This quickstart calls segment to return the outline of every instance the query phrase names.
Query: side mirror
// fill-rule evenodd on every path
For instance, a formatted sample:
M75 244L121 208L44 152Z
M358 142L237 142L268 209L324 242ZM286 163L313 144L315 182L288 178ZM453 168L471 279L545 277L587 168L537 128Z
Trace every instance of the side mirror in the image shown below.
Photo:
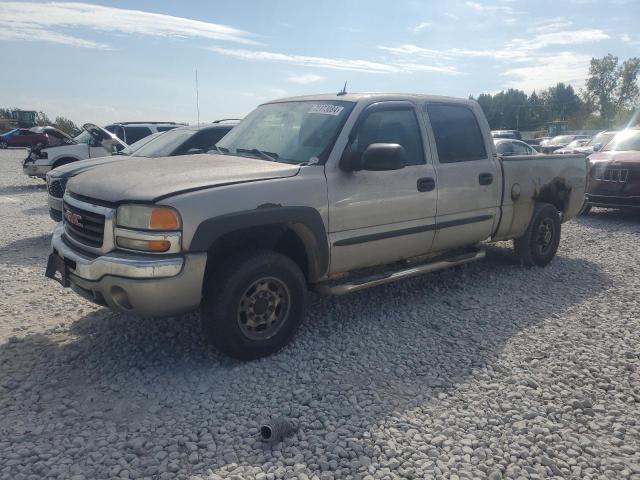
M599 151L603 148L603 144L601 143L595 143L593 147L594 152L598 152Z
M368 146L362 155L361 163L362 169L370 171L386 171L402 169L406 163L406 151L401 145L388 143L376 143Z

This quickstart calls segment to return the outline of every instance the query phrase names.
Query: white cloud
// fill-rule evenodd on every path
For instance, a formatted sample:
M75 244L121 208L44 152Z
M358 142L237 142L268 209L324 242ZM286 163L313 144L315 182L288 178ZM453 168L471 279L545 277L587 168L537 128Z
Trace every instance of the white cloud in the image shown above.
M136 10L108 7L85 3L68 3L56 2L46 3L3 1L0 4L0 38L7 40L34 40L58 43L88 48L109 48L107 45L68 35L57 30L68 28L87 28L95 31L128 34L134 34L178 39L193 38L234 42L244 44L258 44L248 32L225 25L179 17Z
M498 13L507 14L517 14L521 13L514 10L511 6L503 5L489 5L481 3L474 1L468 1L464 4L471 9L479 13L486 14L494 14Z
M319 75L313 74L302 74L300 75L292 75L287 78L287 81L293 83L306 85L307 84L315 83L321 81L325 79L325 77Z
M562 52L557 54L542 56L533 63L528 64L526 66L509 69L501 73L502 76L513 78L507 82L506 86L512 88L517 88L526 91L538 90L543 89L561 82L572 85L576 88L582 87L588 72L591 56L587 55L581 55L570 52Z
M640 36L633 36L627 33L625 33L620 36L620 40L625 43L633 46L640 45Z
M608 34L598 29L585 29L539 34L527 39L514 39L497 49L473 49L451 48L443 50L437 50L426 48L411 44L405 44L397 47L379 46L378 48L382 50L404 58L411 57L411 58L420 57L447 60L459 57L476 58L486 57L501 60L522 61L531 60L541 53L544 48L552 46L586 44L611 38Z
M432 24L433 23L424 21L419 23L410 30L414 33L418 33L423 30L432 26Z
M562 17L556 17L554 18L549 18L533 22L533 25L526 29L531 33L548 33L566 29L572 26L573 22Z
M427 71L448 74L459 74L456 67L419 64L413 62L401 61L386 63L355 59L332 58L298 55L273 52L248 50L244 49L230 49L218 47L210 47L210 50L219 54L245 60L254 60L278 62L310 67L362 72L371 73L410 73L420 71Z

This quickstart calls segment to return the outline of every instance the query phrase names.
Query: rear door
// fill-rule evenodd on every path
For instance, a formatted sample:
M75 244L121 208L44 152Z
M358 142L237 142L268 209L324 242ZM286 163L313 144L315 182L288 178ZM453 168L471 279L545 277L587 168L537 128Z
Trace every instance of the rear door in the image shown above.
M360 156L369 145L376 143L390 143L403 145L408 158L403 169L388 171L343 171L336 165L327 165L326 171L329 200L329 233L331 244L331 274L390 262L423 254L429 252L433 240L437 197L433 165L426 162L430 155L423 142L425 135L424 124L413 103L402 101L389 101L372 104L361 113L349 136L349 141L342 155Z
M483 134L475 112L468 105L456 103L438 103L427 103L426 110L437 154L435 165L438 185L437 222L437 231L433 246L434 251L469 245L484 240L490 236L498 219L499 213L499 196L500 170L491 145Z

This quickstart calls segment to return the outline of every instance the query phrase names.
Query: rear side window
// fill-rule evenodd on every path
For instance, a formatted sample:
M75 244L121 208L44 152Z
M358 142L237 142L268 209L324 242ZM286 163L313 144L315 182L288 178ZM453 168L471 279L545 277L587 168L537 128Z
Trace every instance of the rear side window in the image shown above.
M126 143L130 144L134 143L143 138L151 134L151 130L147 127L140 127L126 126L125 129L126 139Z
M404 147L407 158L406 165L417 165L425 163L419 125L413 108L398 107L400 108L375 110L368 114L365 119L359 126L353 141L349 147L352 155L361 156L368 146L375 143L389 143L398 144Z
M459 105L431 104L426 107L434 135L440 163L452 163L479 160L487 158L483 137L475 116L469 108Z
M513 146L511 142L502 142L497 144L496 149L499 154L502 155L510 154L514 152Z

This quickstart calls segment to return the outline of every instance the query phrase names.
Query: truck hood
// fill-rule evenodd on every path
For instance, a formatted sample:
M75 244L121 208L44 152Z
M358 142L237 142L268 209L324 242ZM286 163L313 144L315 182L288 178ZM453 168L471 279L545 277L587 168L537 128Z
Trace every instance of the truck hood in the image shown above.
M589 160L593 163L598 162L610 163L613 165L640 166L640 151L602 151L594 153L589 156Z
M84 172L91 168L132 158L132 157L120 155L109 156L96 158L91 158L70 163L56 168L47 174L50 178L56 178L56 179L64 177L69 178Z
M258 159L228 155L207 154L167 157L156 158L152 161L146 158L131 158L124 161L109 162L93 166L69 180L67 190L75 194L111 203L119 203L125 201L152 201L184 192L240 183L289 177L294 176L299 172L300 166L274 162Z

